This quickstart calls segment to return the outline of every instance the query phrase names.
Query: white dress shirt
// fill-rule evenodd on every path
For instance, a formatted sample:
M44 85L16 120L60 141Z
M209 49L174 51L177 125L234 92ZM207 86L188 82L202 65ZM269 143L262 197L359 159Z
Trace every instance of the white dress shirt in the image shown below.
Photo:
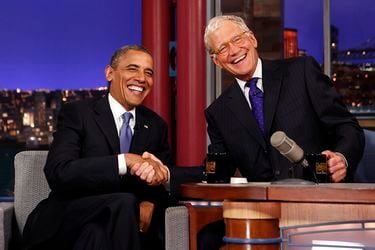
M132 113L133 117L129 120L129 125L132 131L132 135L134 132L135 121L136 115L135 108L131 110L127 110L116 100L109 93L108 97L110 108L112 112L118 134L123 123L123 120L121 116L126 112L128 112ZM118 159L119 175L125 175L127 172L127 166L125 156L124 154L118 154Z
M263 92L262 72L262 64L261 59L258 58L256 69L252 77L253 78L258 78L258 80L256 86ZM251 103L249 97L249 92L250 88L245 86L247 82L239 79L235 78L237 82L242 90L251 109Z
M136 118L136 115L135 108L131 110L127 110L116 100L112 97L110 93L109 92L108 97L109 103L116 126L117 131L119 137L120 130L123 123L122 114L126 112L131 112L133 116L129 121L129 125L132 131L132 134L134 134L134 130ZM119 175L125 175L127 172L127 166L126 162L125 155L124 153L118 155L118 159ZM165 182L165 186L169 189L170 174L169 168L165 167L168 173L168 180L166 184Z

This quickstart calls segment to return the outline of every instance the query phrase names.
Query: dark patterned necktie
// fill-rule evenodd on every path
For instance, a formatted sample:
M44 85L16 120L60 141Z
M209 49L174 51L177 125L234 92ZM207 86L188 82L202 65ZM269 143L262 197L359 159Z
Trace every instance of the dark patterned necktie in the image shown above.
M130 119L133 117L132 113L128 112L126 112L120 117L122 117L123 123L120 129L120 147L121 153L128 153L129 151L130 146L132 138L132 132L130 127L129 124Z
M250 88L249 89L249 98L252 108L252 112L254 116L258 123L258 125L261 131L263 136L265 136L265 126L264 122L263 105L263 93L256 85L258 78L252 78L251 80L247 82L245 86Z

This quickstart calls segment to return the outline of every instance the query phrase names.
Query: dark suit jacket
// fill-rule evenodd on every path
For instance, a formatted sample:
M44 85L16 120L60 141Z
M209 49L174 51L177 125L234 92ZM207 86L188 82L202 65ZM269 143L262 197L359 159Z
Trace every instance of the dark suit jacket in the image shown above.
M227 152L232 159L233 167L238 167L243 176L247 177L249 181L267 181L287 178L291 163L270 145L269 138L274 132L279 130L283 131L301 147L305 153L319 153L327 149L340 152L346 157L349 167L349 177L352 175L363 153L364 141L363 131L355 119L348 111L341 99L340 95L335 91L329 78L321 72L320 68L316 61L310 57L302 57L293 59L270 61L262 60L262 66L264 97L264 112L266 131L266 139L263 138L242 91L237 83L232 85L206 109L205 113L208 126L208 132L211 142L210 148L212 151ZM301 178L302 171L298 170L295 176Z
M88 99L67 104L62 108L59 114L57 130L54 136L54 140L51 146L44 171L49 185L52 190L48 198L40 203L29 217L24 230L24 241L28 245L44 240L56 232L61 222L64 209L71 199L92 195L120 192L130 192L135 193L139 200L149 200L155 202L159 199L165 199L166 192L163 186L153 187L149 186L139 179L128 174L120 179L117 156L120 152L119 139L112 113L109 106L108 97L98 99ZM157 114L143 106L138 106L136 110L136 125L130 149L131 153L141 154L145 151L153 153L165 164L170 164L171 156L169 149L167 135L167 125Z

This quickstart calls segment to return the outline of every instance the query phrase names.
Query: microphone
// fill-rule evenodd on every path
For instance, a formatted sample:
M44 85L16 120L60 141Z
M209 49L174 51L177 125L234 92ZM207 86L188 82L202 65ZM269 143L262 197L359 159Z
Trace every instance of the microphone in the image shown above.
M302 165L304 167L308 167L309 165L307 160L305 159L304 152L298 145L283 132L281 131L277 131L271 136L270 141L271 145L275 148L284 156L291 162L293 163Z

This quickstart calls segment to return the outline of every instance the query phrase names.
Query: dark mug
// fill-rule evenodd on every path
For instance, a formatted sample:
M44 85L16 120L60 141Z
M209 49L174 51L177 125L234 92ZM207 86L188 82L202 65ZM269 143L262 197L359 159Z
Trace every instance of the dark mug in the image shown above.
M205 161L206 169L206 177L207 183L229 183L230 181L230 169L228 163L228 158L226 153L207 153L206 162Z
M309 169L304 169L304 178L312 181L316 181L314 175L312 174L315 174L316 178L317 179L319 183L329 183L330 181L330 175L328 169L327 159L326 155L322 154L306 154L305 157L309 164Z

